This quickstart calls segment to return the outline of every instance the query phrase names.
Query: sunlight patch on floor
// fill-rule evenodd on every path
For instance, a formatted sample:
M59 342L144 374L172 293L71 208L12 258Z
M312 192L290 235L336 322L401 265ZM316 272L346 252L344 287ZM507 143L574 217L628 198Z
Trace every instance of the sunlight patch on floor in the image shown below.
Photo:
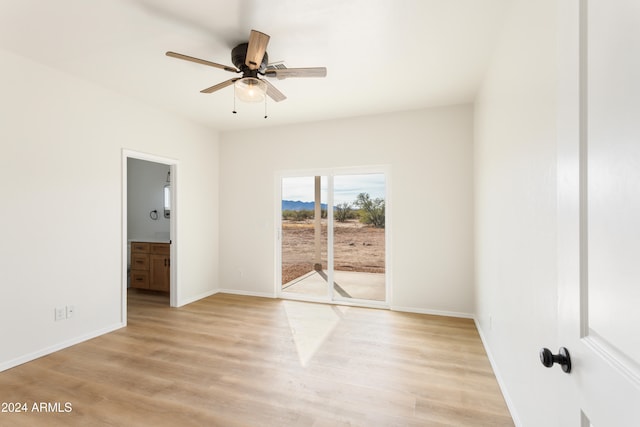
M334 271L335 294L345 298L350 298L375 301L385 301L386 294L385 281L385 273L373 273L346 271ZM329 292L327 278L327 272L323 271L321 272L313 271L291 281L283 286L283 292L288 293L327 297Z
M347 309L347 307L338 307L326 304L320 304L291 301L283 301L284 306L288 321L295 344L301 365L305 367L339 323L341 316Z

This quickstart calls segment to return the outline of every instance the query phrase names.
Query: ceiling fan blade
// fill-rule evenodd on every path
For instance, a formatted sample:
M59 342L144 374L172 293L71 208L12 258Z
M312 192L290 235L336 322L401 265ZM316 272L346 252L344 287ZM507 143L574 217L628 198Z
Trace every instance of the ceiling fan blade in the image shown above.
M167 56L184 60L201 64L217 68L222 69L226 71L237 73L240 71L234 67L216 63L209 61L173 52L169 51L165 53Z
M313 67L309 68L279 68L267 69L264 74L268 77L277 77L278 79L293 78L321 77L326 77L327 73L326 67Z
M208 88L204 89L199 92L203 93L212 93L216 91L231 85L236 81L240 79L238 78L233 78L226 81L217 84Z
M269 82L263 79L260 81L263 81L266 85L267 91L267 95L271 98L276 102L284 101L287 97L274 86Z
M270 37L271 36L255 30L251 30L246 56L245 63L250 70L255 70L260 68Z

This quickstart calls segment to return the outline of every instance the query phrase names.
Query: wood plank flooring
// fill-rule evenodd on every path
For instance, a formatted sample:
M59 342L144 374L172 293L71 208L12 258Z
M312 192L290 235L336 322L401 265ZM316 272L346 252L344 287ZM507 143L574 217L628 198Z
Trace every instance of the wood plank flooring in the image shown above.
M169 308L167 297L133 290L129 295L129 319L127 327L0 373L0 402L27 402L28 413L0 413L0 426L316 426L513 426L511 419L472 320L351 307L330 306L282 300L219 294L180 308ZM53 412L32 412L33 403L45 402ZM71 412L64 412L66 401L71 404Z

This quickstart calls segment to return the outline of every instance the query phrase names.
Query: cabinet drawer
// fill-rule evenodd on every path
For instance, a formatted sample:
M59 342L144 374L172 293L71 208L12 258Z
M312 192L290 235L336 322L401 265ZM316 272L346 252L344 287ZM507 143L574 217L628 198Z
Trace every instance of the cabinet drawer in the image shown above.
M149 245L151 246L150 251L153 254L163 255L167 254L167 256L170 252L170 248L169 244L165 243L153 243Z
M149 275L147 271L138 271L132 270L130 274L130 286L134 288L138 288L149 289Z
M131 256L131 270L148 270L149 268L149 255L147 254L141 254L133 253Z
M150 248L150 244L145 242L131 242L131 253L148 253Z

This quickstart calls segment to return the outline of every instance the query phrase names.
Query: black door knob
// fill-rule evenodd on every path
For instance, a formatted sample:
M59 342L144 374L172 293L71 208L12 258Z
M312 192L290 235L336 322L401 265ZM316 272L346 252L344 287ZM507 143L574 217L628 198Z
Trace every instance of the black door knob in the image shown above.
M558 354L554 355L549 349L545 348L541 349L539 354L542 364L546 367L551 368L556 362L560 365L562 369L565 373L571 373L571 361L569 351L564 347L560 347Z

